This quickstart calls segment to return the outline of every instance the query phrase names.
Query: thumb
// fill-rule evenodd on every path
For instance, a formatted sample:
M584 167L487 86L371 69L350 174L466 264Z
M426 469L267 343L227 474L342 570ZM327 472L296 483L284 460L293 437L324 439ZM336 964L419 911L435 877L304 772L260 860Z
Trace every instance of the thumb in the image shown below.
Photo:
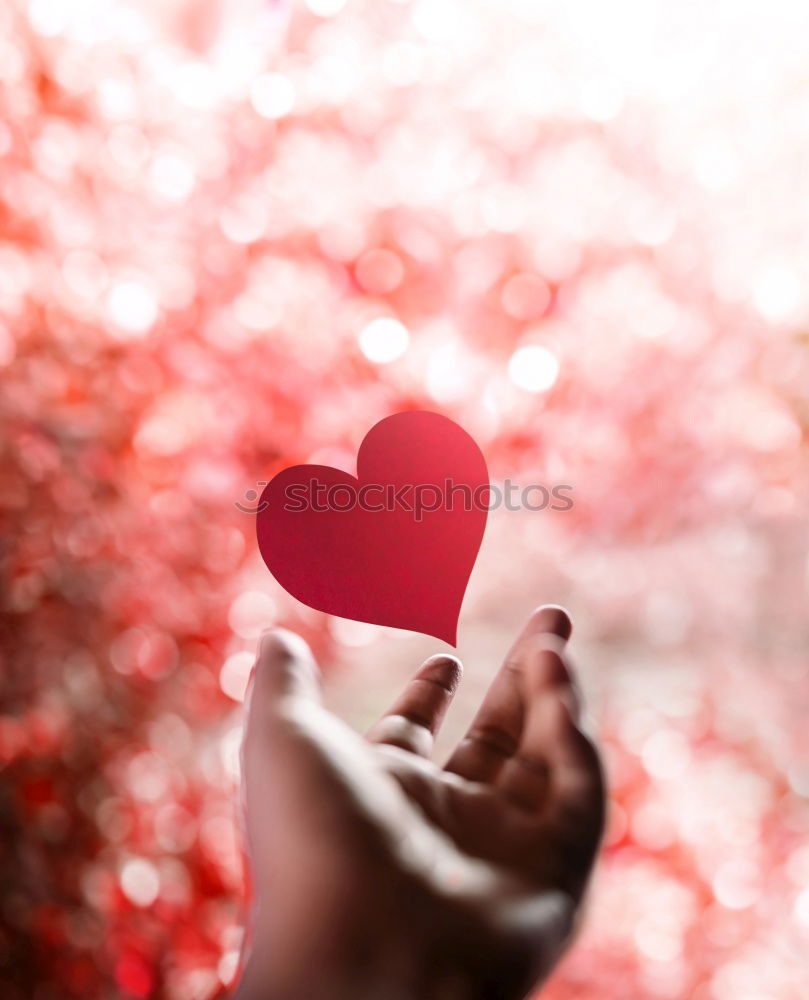
M291 709L292 703L320 705L319 672L309 647L301 637L282 628L264 632L259 641L257 655L245 697L245 724L241 750L242 772L242 812L249 828L250 813L257 809L256 801L266 800L266 780L269 768L287 761L290 753L270 752L270 748L288 744L289 726L282 721L284 706ZM251 791L255 792L252 807L247 809Z
M259 641L257 656L246 694L246 740L250 739L252 730L262 730L281 702L289 698L302 698L320 703L320 674L309 646L301 637L286 629L275 629L264 632Z

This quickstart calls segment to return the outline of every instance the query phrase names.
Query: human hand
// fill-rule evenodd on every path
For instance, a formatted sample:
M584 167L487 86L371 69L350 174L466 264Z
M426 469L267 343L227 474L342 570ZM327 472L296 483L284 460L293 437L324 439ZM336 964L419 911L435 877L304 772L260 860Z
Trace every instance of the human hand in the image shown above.
M264 634L250 686L243 752L243 792L255 903L236 1000L519 1000L548 975L570 938L603 828L604 788L598 752L578 726L577 697L564 650L572 626L564 610L548 605L534 613L508 653L468 731L443 768L429 759L434 736L461 678L461 665L453 656L439 655L427 659L386 714L363 739L321 704L317 668L305 643L292 633L275 631Z

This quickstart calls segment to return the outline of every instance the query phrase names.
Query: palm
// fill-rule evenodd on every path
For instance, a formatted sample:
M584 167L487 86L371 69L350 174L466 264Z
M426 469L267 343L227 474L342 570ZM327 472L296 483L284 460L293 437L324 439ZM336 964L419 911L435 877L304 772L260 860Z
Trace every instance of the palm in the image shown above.
M464 959L479 980L513 981L513 989L491 995L518 996L555 961L588 876L602 825L603 791L597 752L576 725L571 682L563 656L570 623L562 611L547 607L533 616L506 658L468 732L443 768L429 759L433 738L460 679L460 663L448 656L430 658L365 739L357 735L320 705L316 669L303 648L270 642L273 668L259 671L254 681L244 753L247 823L256 888L273 887L268 909L279 917L273 935L332 937L335 923L343 929L347 950L362 947L357 942L415 937L417 942L440 940L440 962L454 952L479 956ZM283 900L319 897L316 930L310 912L298 928ZM304 863L291 863L293 849ZM324 879L333 889L324 897Z
M521 886L529 894L541 890L571 890L569 867L558 864L560 855L570 846L571 840L562 827L540 813L532 813L517 805L497 786L468 781L428 760L418 759L383 746L379 748L380 765L403 789L411 804L418 808L413 822L423 825L426 831L448 838L461 861L486 863L490 880L497 877L514 890Z

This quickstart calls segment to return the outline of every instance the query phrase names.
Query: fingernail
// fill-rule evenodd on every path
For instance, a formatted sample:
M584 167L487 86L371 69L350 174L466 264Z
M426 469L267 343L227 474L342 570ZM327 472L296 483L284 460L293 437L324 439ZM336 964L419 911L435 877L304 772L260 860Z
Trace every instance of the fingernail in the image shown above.
M554 634L565 641L569 638L572 631L572 621L570 616L566 610L559 605L551 604L544 605L536 610L542 614L544 631Z
M308 653L308 647L302 638L290 630L279 628L274 628L264 632L259 639L258 659L262 660L266 659L272 661L283 660L295 656L302 656Z

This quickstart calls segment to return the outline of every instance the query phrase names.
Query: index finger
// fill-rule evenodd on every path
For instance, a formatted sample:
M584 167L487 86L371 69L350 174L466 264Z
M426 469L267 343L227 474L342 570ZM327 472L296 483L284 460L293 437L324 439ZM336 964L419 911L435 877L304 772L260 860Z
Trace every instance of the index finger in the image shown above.
M506 762L518 748L525 716L524 688L520 678L524 669L523 654L529 639L541 634L555 635L563 645L571 635L572 627L570 617L564 609L556 605L544 605L534 612L512 645L489 689L465 736L447 762L445 769L473 781L492 781Z

